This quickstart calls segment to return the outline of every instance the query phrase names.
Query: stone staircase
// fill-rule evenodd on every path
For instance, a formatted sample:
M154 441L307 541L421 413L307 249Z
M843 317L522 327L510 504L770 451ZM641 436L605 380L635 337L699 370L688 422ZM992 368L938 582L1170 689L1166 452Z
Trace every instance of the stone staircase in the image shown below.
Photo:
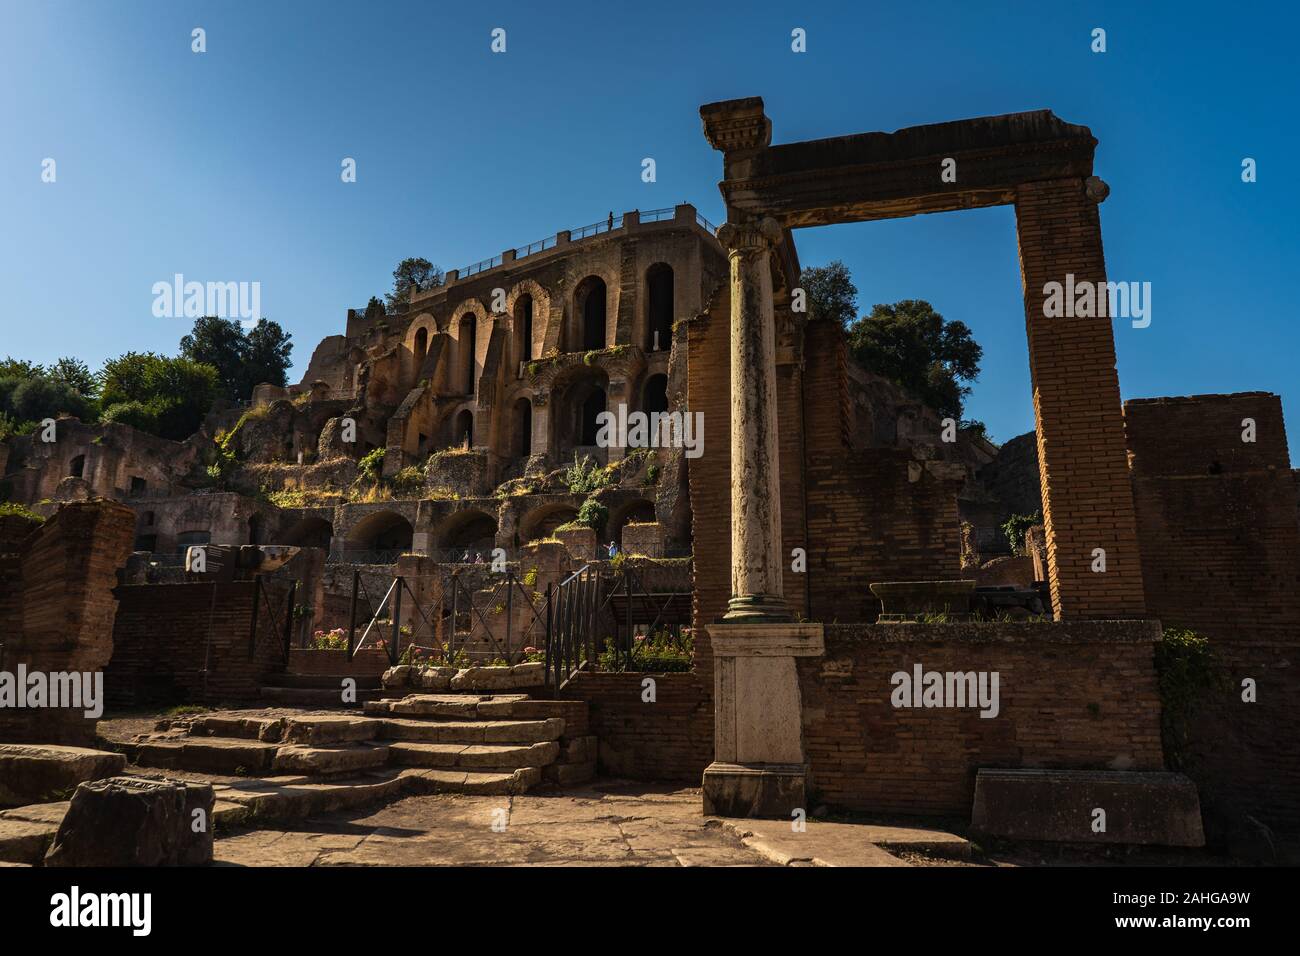
M404 697L366 701L363 715L229 711L172 720L166 729L120 745L136 766L240 777L296 776L332 782L393 770L409 770L415 792L523 793L544 780L566 786L590 780L595 774L596 740L587 733L587 705L580 701L536 700L525 694L451 694L411 694Z
M267 706L290 707L305 707L319 709L359 709L365 702L377 700L384 696L380 675L333 675L299 674L285 672L275 676L275 683L261 688L259 695ZM344 703L343 698L343 681L349 677L355 681L355 703Z

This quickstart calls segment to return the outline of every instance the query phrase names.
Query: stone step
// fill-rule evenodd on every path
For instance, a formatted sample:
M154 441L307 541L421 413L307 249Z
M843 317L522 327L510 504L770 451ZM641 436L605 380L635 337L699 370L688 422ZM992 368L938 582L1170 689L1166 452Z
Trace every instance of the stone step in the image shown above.
M510 771L524 767L545 767L555 760L559 752L559 742L549 741L528 745L423 743L408 741L396 741L387 746L394 765L443 769Z
M313 775L324 775L350 773L379 768L389 763L389 747L360 744L336 746L312 746L297 744L288 744L279 748L272 762L272 769L277 772Z
M270 772L279 744L246 739L215 737L194 737L161 735L123 746L137 765L157 768L185 770L224 775L256 775Z
M367 702L363 709L367 715L384 716L392 715L435 718L468 719L498 719L512 717L515 706L529 700L527 694L482 695L474 694L413 694L397 699L385 699Z
M460 744L529 744L556 740L564 734L564 720L559 718L530 721L498 720L430 720L391 718L381 720L379 739L386 740Z
M126 761L122 754L80 747L39 744L0 744L0 805L17 805L30 804L66 795L80 783L115 775L123 769Z
M260 687L259 695L262 702L268 706L303 707L341 709L358 709L367 701L376 700L384 696L385 692L380 689L363 689L359 688L355 691L356 703L344 703L342 699L342 687L336 686L332 689L327 689L275 686Z
M340 690L343 686L342 681L349 678L355 681L356 689L381 689L381 673L367 674L308 674L284 673L274 676L275 687L290 688Z
M236 776L255 776L272 772L312 775L355 773L384 766L388 763L388 747L366 743L349 743L318 745L298 743L275 743L237 738L161 735L125 745L137 766Z

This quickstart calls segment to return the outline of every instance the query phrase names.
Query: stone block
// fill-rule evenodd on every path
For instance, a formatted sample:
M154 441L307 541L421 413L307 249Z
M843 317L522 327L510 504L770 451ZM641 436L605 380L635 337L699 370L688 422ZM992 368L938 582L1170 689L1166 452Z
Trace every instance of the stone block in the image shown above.
M971 825L974 832L1011 840L1199 847L1205 844L1197 789L1191 780L1182 774L1162 772L1078 771L1036 769L1018 770L982 769L977 772ZM1105 831L1094 829L1098 810L1104 811Z
M125 768L126 758L122 754L78 747L47 745L0 744L0 804L17 805L43 802L60 796L67 796L78 784L115 775Z
M212 785L123 777L115 777L79 785L46 855L45 866L137 866L202 865L212 861L214 793ZM196 832L196 820L201 820L203 826Z

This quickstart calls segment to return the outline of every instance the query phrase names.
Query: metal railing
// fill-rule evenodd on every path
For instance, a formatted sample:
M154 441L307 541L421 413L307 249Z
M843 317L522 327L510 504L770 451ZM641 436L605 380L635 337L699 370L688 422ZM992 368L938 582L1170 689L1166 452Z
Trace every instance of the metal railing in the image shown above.
M518 260L556 246L558 241L556 235L552 235L548 237L528 244L515 249L515 258Z
M717 232L717 228L702 215L697 212L697 224L710 233L716 236Z
M586 564L554 587L548 586L546 602L546 626L545 671L548 684L557 693L582 669L597 658L595 637L599 610L600 574Z
M604 220L585 226L570 230L570 241L576 241L621 227L623 222L623 215L608 217Z
M465 278L495 267L502 264L502 257L497 255L470 265L458 271L459 278Z
M372 550L342 550L330 552L326 557L326 564L392 565L396 563L399 557L411 549Z
M255 574L253 580L253 591L248 650L250 662L255 658L259 636L258 632L259 614L260 608L264 607L271 621L271 633L277 637L281 653L281 662L287 664L289 660L294 622L294 606L298 583L297 579L291 579L282 621L263 583L263 575ZM205 662L205 675L208 669ZM214 602L216 593L214 584Z

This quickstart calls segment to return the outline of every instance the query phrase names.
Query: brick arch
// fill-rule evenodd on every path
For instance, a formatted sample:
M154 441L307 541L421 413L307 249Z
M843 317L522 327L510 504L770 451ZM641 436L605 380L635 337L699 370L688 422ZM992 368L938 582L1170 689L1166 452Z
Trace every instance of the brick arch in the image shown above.
M551 319L552 294L533 279L523 279L511 287L507 295L506 312L513 324L516 304L524 294L531 295L533 302L533 354L538 357L544 354L548 339Z
M496 546L496 536L499 525L498 516L479 507L468 507L454 512L444 518L433 527L432 538L439 551L466 548L480 552L489 551ZM490 536L487 532L489 522L491 526ZM489 559L491 554L484 554L485 559Z
M422 365L434 338L439 332L435 317L430 313L424 312L414 318L408 327L403 340L402 371L403 383L412 388L419 379ZM423 347L421 350L421 333L423 333Z
M575 352L588 351L583 342L584 307L586 300L585 289L591 279L599 279L605 286L605 318L606 328L603 348L611 345L616 337L615 327L619 306L620 277L615 269L594 265L583 264L583 268L574 270L567 285L565 308L565 328L561 338L560 351Z
M533 508L521 515L518 523L520 543L526 543L546 537L559 525L576 518L578 511L577 505L570 501L551 501Z

